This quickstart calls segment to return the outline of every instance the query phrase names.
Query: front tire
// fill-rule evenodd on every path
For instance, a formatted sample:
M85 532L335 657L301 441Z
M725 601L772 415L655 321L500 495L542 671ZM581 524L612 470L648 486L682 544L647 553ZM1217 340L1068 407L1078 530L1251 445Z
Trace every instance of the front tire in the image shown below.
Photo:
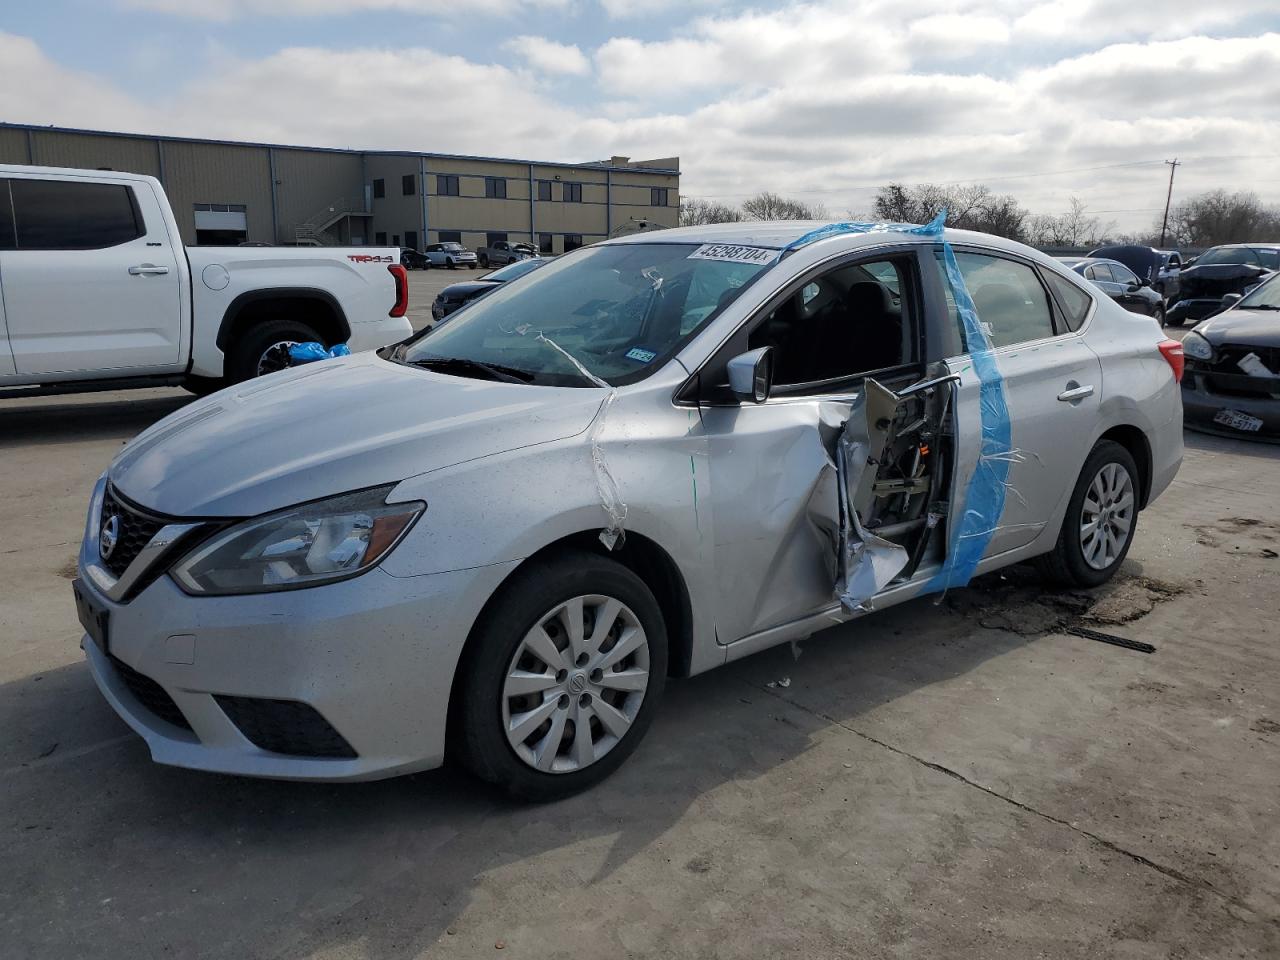
M1100 440L1086 460L1072 493L1055 548L1037 561L1043 575L1054 582L1080 587L1096 587L1110 580L1122 563L1130 548L1136 530L1139 496L1139 475L1135 461L1127 449L1114 441Z
M493 600L477 624L459 668L451 720L458 759L477 776L524 800L545 801L567 796L598 783L621 765L644 736L663 692L667 663L667 635L661 611L648 586L626 566L598 554L576 551L551 560L535 561L518 572Z

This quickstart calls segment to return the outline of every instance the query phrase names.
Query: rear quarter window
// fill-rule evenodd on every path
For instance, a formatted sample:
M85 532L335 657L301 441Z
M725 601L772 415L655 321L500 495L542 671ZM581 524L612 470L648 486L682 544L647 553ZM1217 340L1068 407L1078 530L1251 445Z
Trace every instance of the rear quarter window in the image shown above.
M1043 274L1058 304L1070 330L1076 331L1083 325L1092 303L1092 298L1075 284L1055 273L1044 269Z

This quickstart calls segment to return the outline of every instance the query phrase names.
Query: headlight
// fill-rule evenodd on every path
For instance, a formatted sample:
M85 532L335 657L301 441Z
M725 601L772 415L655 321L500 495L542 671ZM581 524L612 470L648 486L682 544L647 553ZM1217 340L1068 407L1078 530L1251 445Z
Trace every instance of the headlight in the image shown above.
M1193 332L1189 332L1184 336L1182 343L1185 356L1196 359L1208 361L1213 359L1213 349L1210 343L1202 336Z
M198 546L170 569L173 577L185 592L202 595L243 594L286 590L328 583L356 576L377 564L399 541L426 507L422 502L385 504L391 485L309 503L238 523Z

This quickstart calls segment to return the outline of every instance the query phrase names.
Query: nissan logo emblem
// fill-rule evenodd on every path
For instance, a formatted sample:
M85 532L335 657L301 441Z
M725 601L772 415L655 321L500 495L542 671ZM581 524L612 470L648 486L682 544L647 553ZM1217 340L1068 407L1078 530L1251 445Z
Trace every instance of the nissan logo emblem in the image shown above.
M119 539L120 525L119 515L113 514L103 524L100 533L99 551L102 560L108 560L116 547Z
M569 689L572 693L577 694L582 693L585 689L587 685L587 678L582 673L577 673L572 676L569 682Z

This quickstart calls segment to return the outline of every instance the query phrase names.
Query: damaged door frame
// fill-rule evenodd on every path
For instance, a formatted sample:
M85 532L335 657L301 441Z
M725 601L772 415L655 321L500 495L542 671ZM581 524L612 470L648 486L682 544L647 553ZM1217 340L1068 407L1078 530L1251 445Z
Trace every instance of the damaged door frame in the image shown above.
M673 395L676 407L696 408L705 425L704 411L713 408L738 408L805 402L852 401L865 392L864 383L867 379L897 381L902 388L946 373L942 360L957 353L958 333L950 324L944 292L933 268L935 242L925 238L915 241L893 241L841 252L812 265L774 292L730 331ZM734 398L727 388L727 362L748 349L750 335L772 312L813 280L838 269L888 259L909 261L911 291L903 290L904 299L909 294L915 319L916 357L911 363L810 384L799 384L797 392L783 391L758 404ZM803 636L858 614L843 611L838 599L795 619L738 637L717 635L731 657ZM904 578L889 584L879 596L887 597L903 589L915 591L933 571L920 569L923 549L912 549ZM931 524L921 536L922 545L940 535L946 543L946 523ZM947 472L946 481L949 485L955 457L938 468ZM949 432L953 411L943 415L946 422L942 429ZM949 488L944 495L949 502L952 494ZM950 393L949 382L941 388Z

